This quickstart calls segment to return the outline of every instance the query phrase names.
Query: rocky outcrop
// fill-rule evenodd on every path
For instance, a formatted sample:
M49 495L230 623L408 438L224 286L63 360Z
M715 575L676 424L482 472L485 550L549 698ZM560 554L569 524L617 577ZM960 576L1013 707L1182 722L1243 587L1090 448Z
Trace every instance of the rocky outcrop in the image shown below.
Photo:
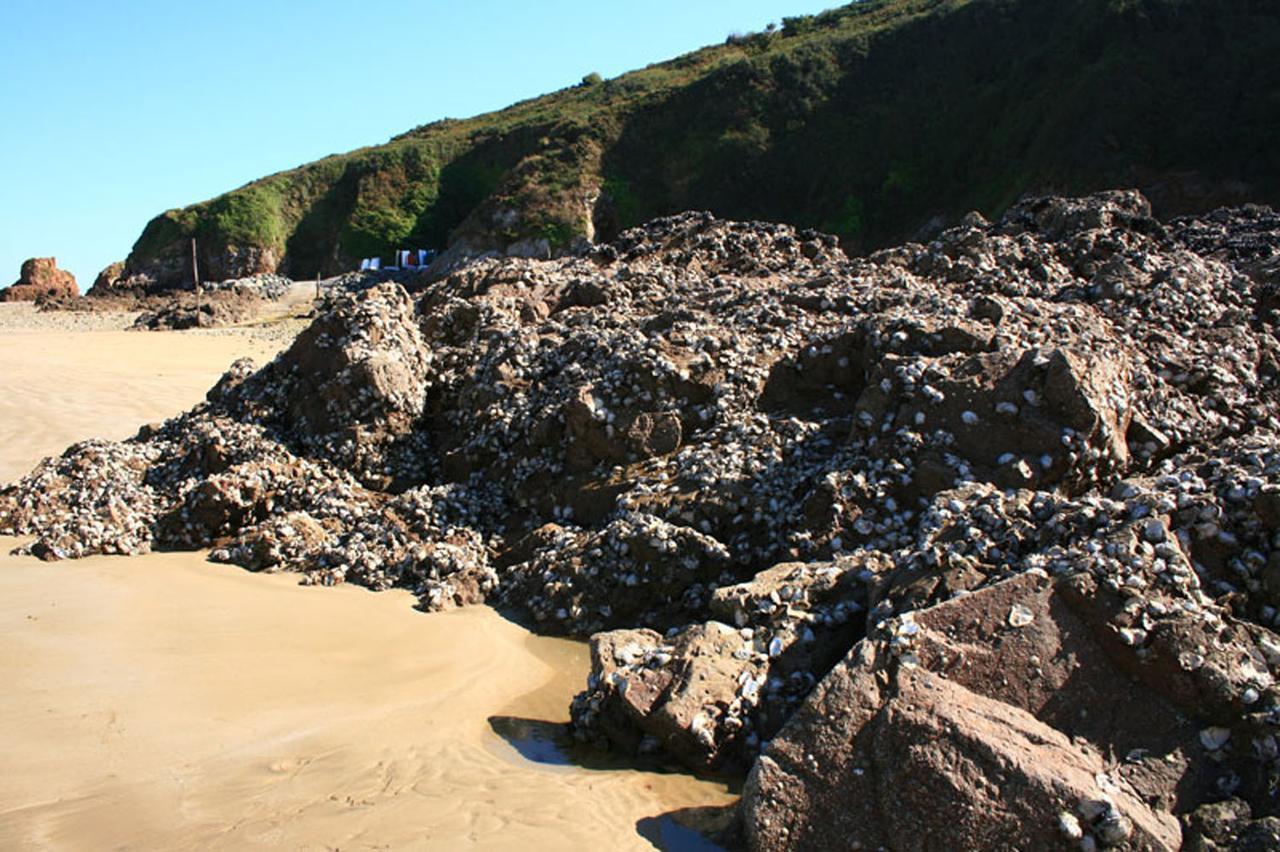
M108 299L114 296L129 300L138 308L144 309L132 326L134 330L178 330L227 326L245 322L260 316L275 301L282 299L295 285L290 279L270 273L247 278L203 283L200 292L185 291L160 294L126 296L131 292L140 293L127 288L91 293L92 301L86 299L90 307L95 303L106 304Z
M129 296L134 297L176 295L193 289L194 279L191 263L191 246L189 238L170 246L158 256L141 263L133 259L112 263L100 272L86 295L93 298ZM198 258L202 289L218 290L257 291L266 298L275 298L283 282L286 287L290 280L276 273L279 263L278 252L257 247L225 246L216 251L206 251L198 245Z
M588 689L573 704L575 727L584 740L598 737L632 753L678 755L688 765L700 769L747 768L762 742L773 736L816 683L814 673L827 671L862 633L868 588L874 580L873 562L856 556L827 563L789 563L773 567L745 583L715 589L709 604L711 615L723 620L693 625L665 637L651 630L618 630L594 635L591 640L593 669Z
M133 330L179 330L228 326L249 320L261 310L264 303L256 297L228 294L202 294L198 299L192 294L185 293L168 300L154 310L141 312L132 325Z
M357 300L346 301L321 316L302 332L268 372L255 376L232 401L245 401L266 416L274 416L281 430L292 436L306 452L336 461L342 468L356 472L373 485L385 487L391 482L391 473L417 478L422 472L396 465L390 456L401 442L413 442L431 383L432 350L425 345L417 325L414 302L397 285L380 285ZM260 407L264 398L282 404L269 414Z
M69 272L57 268L56 258L50 257L46 258L30 258L22 263L19 280L7 288L0 290L0 301L34 301L41 298L57 298L78 296L79 292L74 276Z
M106 295L113 291L129 291L146 294L154 294L191 289L193 285L190 242L185 240L168 247L158 256L141 263L132 255ZM279 253L268 247L226 245L210 251L200 246L198 260L202 281L215 282L276 275L279 264Z
M975 215L933 239L850 260L822 234L691 213L652 222L578 258L479 260L416 289L352 279L287 351L261 369L237 363L198 408L124 442L81 443L0 493L0 528L32 537L30 551L47 558L209 546L215 558L259 570L298 570L311 582L411 588L430 610L489 600L546 632L592 638L593 676L571 710L576 738L701 769L755 766L746 809L752 841L765 848L852 835L874 845L929 847L923 829L955 846L1087 844L1169 849L1202 806L1234 798L1249 810L1230 824L1202 819L1205 843L1267 831L1277 753L1280 586L1280 344L1269 279L1256 269L1278 239L1269 212L1252 209L1163 224L1137 192L1028 200L994 223ZM902 806L853 815L900 794ZM905 774L929 783L903 792Z
M98 273L91 288L85 295L91 297L116 296L131 289L125 284L125 261L117 261L110 264Z

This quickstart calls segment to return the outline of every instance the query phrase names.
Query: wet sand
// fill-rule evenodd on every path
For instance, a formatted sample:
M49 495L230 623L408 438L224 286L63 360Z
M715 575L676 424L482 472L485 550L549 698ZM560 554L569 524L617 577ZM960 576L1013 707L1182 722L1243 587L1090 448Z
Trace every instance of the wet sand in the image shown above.
M105 849L244 848L650 849L668 811L732 801L723 785L679 775L572 767L546 742L514 743L494 732L530 728L518 720L561 722L589 667L584 645L534 636L483 607L430 616L414 611L409 593L302 587L289 575L257 575L205 562L200 554L155 554L131 559L102 557L54 564L0 555L0 750L0 848ZM92 436L121 437L196 402L226 366L238 355L268 356L278 343L249 334L4 331L0 339L0 480L9 480L70 441ZM15 540L0 538L0 551L7 555Z

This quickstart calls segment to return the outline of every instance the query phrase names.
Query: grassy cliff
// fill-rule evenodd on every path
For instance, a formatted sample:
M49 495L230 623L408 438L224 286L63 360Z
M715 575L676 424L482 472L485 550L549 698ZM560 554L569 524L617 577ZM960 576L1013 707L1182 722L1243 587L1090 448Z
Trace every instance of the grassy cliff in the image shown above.
M162 214L149 223L128 258L128 271L176 281L193 235L210 276L273 269L298 277L349 269L358 258L406 247L562 249L578 237L602 237L660 214L697 207L728 217L779 220L834 232L854 251L911 235L926 223L976 209L993 214L1027 191L1077 192L1120 185L1144 187L1164 213L1238 200L1280 201L1280 61L1280 3L1263 0L867 0L708 48L607 81L589 76L581 85L468 120L449 120L419 127L387 142L266 177L207 202Z

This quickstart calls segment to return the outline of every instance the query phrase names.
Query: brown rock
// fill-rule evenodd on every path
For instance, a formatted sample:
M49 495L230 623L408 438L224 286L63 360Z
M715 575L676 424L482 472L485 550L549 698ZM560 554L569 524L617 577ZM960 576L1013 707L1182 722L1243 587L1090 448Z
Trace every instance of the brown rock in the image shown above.
M560 530L552 546L537 552L530 560L511 566L501 596L530 613L545 630L586 637L598 631L636 625L666 628L689 624L691 612L699 611L708 582L720 577L727 566L725 546L700 531L641 513L626 513L589 532L570 526Z
M411 434L422 412L429 383L430 353L415 322L413 301L398 284L383 284L345 300L304 330L278 359L277 369L294 379L282 406L286 428L309 444L336 448L340 460L373 486L385 485L386 453L398 439Z
M1151 640L1140 648L1125 639L1126 598L1082 574L1056 581L1032 572L881 624L876 636L863 641L829 674L784 727L758 762L744 793L744 813L749 844L754 849L847 847L856 842L864 848L1080 848L1058 825L1064 812L1102 847L1177 849L1181 835L1172 814L1192 809L1228 784L1247 796L1266 797L1252 774L1248 741L1237 707L1249 683L1264 685L1270 680L1250 629L1189 614L1168 616L1150 627Z
M923 359L935 369L949 369L950 376L937 378L931 386L936 401L903 388L892 377L921 358L890 355L881 361L857 404L864 426L875 428L889 416L896 422L920 421L955 436L951 451L967 459L972 477L1008 488L1063 486L1074 494L1094 485L1128 463L1126 436L1130 421L1129 365L1083 353L1057 349L975 354L938 359ZM903 492L909 498L929 495L922 480Z
M69 272L57 268L56 257L27 259L22 265L19 280L5 290L0 291L0 301L33 301L40 297L77 296L79 292L74 276Z
M797 825L786 819L790 809L780 811L765 807L748 817L748 835L751 848L851 848L883 848L933 850L1013 848L1074 850L1081 848L1060 822L1062 814L1133 849L1178 849L1181 835L1176 820L1152 810L1129 788L1105 788L1097 779L1107 771L1107 762L1099 752L1082 747L1021 709L976 694L925 670L901 668L891 677L878 706L860 706L871 713L849 743L842 743L842 784L822 791L805 784L810 809L836 798L842 804L827 826ZM759 801L760 789L781 790L797 782L772 755L765 755L754 772L747 801Z
M288 567L299 559L297 555L315 550L327 543L331 536L325 527L305 512L291 512L280 517L271 519L237 537L231 544L245 549L237 563L251 570L277 570Z
M715 589L708 606L712 614L737 629L715 621L687 628L665 639L655 632L622 630L594 635L592 687L574 702L574 725L583 740L598 735L627 751L658 750L694 769L748 764L758 742L774 735L812 685L811 671L826 672L860 636L866 597L863 575L879 566L874 558L847 557L832 563L785 563L766 570L748 582Z
M113 295L120 287L124 280L125 266L124 261L117 261L104 268L96 277L92 286L86 295L93 297Z
M583 694L575 704L575 715L580 723L589 723L615 743L631 752L663 751L699 768L715 767L731 739L720 737L720 720L741 708L743 682L757 674L757 668L741 652L750 645L735 629L714 621L687 629L668 644L660 634L650 630L619 630L592 636L593 680L610 688L604 695ZM673 657L682 661L679 666L666 665Z
M569 439L565 454L569 471L584 472L590 470L599 462L614 464L620 463L626 459L627 449L621 435L615 436L615 430L608 422L608 412L603 410L589 387L582 387L564 407L564 420Z

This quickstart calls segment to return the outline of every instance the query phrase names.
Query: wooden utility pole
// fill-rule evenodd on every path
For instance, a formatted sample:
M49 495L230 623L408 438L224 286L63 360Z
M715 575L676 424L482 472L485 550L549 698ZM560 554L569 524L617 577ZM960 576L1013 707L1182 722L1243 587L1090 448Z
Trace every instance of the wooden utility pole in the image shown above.
M191 240L191 253L196 309L196 321L198 327L201 323L201 288L198 269L197 252L196 241L194 237Z

